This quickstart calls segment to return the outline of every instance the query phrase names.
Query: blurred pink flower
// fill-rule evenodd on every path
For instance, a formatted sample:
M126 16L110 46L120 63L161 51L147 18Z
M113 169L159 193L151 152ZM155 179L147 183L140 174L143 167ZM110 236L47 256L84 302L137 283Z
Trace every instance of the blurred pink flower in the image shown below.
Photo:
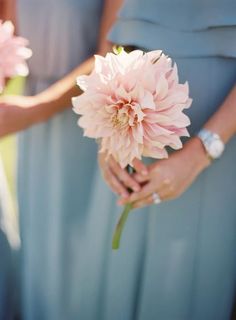
M29 58L32 54L30 49L26 48L28 41L22 37L18 37L14 36L14 28L13 24L9 21L4 22L0 21L0 92L2 91L5 83L5 79L8 78L19 75L24 76L28 75L28 68L25 60Z
M172 65L172 60L160 51L145 52L138 50L129 53L123 51L119 54L108 53L105 57L95 56L95 67L91 75L78 77L77 83L85 93L73 99L74 111L81 116L78 123L84 130L84 136L101 140L101 147L100 152L105 152L115 158L123 168L131 164L135 158L141 159L142 156L157 158L163 158L167 157L166 145L178 150L182 147L181 136L189 136L186 128L190 123L189 119L182 111L191 105L188 84L179 84L176 64Z

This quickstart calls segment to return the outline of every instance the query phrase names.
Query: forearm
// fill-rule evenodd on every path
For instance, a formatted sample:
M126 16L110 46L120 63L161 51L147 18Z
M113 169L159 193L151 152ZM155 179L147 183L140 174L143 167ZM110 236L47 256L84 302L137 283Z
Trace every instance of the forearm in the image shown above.
M56 83L40 94L36 97L39 103L40 112L35 112L38 116L37 122L44 121L51 117L55 114L71 106L71 98L78 95L82 93L78 86L76 86L76 78L81 75L85 75L89 74L92 70L94 65L94 58L92 57L74 70L68 75L64 78ZM112 46L106 38L107 33L111 27L116 18L116 14L121 5L124 0L104 0L104 8L101 22L99 39L98 44L98 54L104 55L107 52L111 50Z
M236 84L231 91L222 104L212 117L208 120L204 127L207 129L220 135L221 139L226 143L230 140L230 138L234 136L236 132Z
M91 57L75 69L69 74L65 77L54 84L36 96L36 105L37 105L36 109L37 118L36 122L44 121L51 117L57 113L71 107L71 98L78 95L82 93L80 89L76 84L76 78L81 75L85 75L90 73L92 71L94 63L94 59L95 58Z
M0 0L0 19L4 20L11 20L16 27L16 1L14 0Z
M220 136L224 143L226 143L235 135L236 131L236 84L219 108L213 115L205 124L204 127L212 132L216 133ZM196 162L196 167L200 172L208 166L211 162L203 145L201 141L198 137L193 137L188 142L185 147L187 157L189 158L189 154L192 154L191 158Z
M0 19L4 20L5 18L5 9L6 1L4 0L0 0Z

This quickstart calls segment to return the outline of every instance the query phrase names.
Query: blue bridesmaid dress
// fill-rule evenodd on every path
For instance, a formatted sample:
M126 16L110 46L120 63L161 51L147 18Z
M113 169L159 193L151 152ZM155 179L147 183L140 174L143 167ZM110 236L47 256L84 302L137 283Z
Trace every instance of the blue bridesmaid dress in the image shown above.
M12 256L12 250L9 243L5 233L0 227L0 251L1 255L0 272L0 319L3 320L8 320L12 319L12 317L13 305L11 296L12 290Z
M84 312L80 319L123 320L230 320L236 288L236 172L235 168L236 158L236 136L228 144L222 157L200 175L190 188L178 199L139 210L130 215L123 237L120 250L116 252L111 251L112 234L120 211L98 173L91 194L91 206L87 216L89 221L87 231L88 237L86 254L87 276L84 282L91 295L84 295L83 308ZM236 79L236 2L232 0L223 1L219 0L126 0L120 12L118 20L112 29L109 38L114 43L124 45L132 45L146 50L161 49L177 62L181 82L188 80L193 103L188 113L192 121L190 129L191 135L195 135L208 119L218 108L235 83Z
M235 200L236 186L236 142L235 137L230 141L222 158L202 173L194 183L179 199L143 209L131 214L125 229L120 250L115 252L111 250L112 234L121 209L117 207L115 198L102 179L95 163L96 148L93 142L82 138L82 133L76 126L76 119L69 110L44 124L40 124L20 136L19 177L19 194L23 251L23 282L24 320L68 320L229 320L236 288L236 204ZM189 81L193 105L188 111L192 121L191 134L196 133L219 106L235 83L236 77L236 13L234 0L173 0L126 0L117 21L110 33L110 39L115 43L135 46L147 49L162 49L177 62L181 81ZM35 55L31 62L31 74L27 86L29 94L35 93L48 86L93 52L98 21L99 2L95 10L91 1L73 0L20 0L20 25L24 35L30 38Z
M22 294L23 320L77 320L80 306L80 283L83 279L84 274L81 270L86 250L85 236L86 214L90 201L90 191L93 186L93 175L97 167L96 159L97 151L96 143L88 139L84 140L82 132L76 125L77 117L70 108L64 112L60 113L48 122L37 125L19 136L18 179L20 221L22 244ZM96 49L103 0L18 0L18 15L20 34L29 39L33 54L30 64L30 74L26 87L26 93L32 95L45 89L65 75L94 53Z
M15 214L13 206L11 202L10 193L8 187L6 178L1 158L0 159L0 320L13 320L16 315L17 317L18 311L17 299L19 298L18 277L17 278L18 273L17 269L19 266L18 260L19 246L19 236L16 227Z

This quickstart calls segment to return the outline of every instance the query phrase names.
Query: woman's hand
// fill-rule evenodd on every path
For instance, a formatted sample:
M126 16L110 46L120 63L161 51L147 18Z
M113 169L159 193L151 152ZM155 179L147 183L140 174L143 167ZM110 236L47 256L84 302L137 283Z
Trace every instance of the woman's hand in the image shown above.
M107 183L115 194L116 193L126 199L130 194L129 189L134 190L132 191L138 192L141 190L141 186L126 170L121 168L119 164L115 161L113 157L109 157L107 160L107 156L103 153L100 153L98 157L100 167L104 178ZM148 171L146 167L140 160L136 159L133 163L136 172L144 175L148 173Z
M143 185L141 191L132 193L129 197L121 198L118 203L122 205L129 203L134 203L134 208L138 208L153 204L153 193L157 193L162 201L174 199L180 196L192 183L200 173L202 171L209 165L210 161L207 156L199 138L192 138L183 148L182 150L172 153L168 159L158 161L148 167L149 173L145 176L139 173L135 173L134 177L136 181Z
M46 114L49 112L49 108L46 108L46 105L40 101L37 96L33 97L17 96L4 96L0 98L0 137L26 129L36 123L46 120L48 115Z

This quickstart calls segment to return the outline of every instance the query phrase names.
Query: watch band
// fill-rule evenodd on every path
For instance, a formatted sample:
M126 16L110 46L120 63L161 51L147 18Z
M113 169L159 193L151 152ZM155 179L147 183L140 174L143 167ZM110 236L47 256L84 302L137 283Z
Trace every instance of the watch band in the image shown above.
M197 135L201 141L203 145L210 160L212 161L219 158L222 154L224 150L224 144L219 135L204 128L202 129L201 129Z

